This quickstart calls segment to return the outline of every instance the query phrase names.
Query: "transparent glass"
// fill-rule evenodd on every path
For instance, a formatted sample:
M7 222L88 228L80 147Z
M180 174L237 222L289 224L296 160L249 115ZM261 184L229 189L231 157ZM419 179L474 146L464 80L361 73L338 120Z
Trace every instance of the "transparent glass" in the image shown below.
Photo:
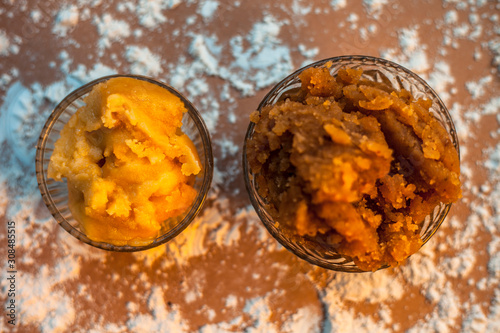
M458 153L459 145L455 128L450 115L445 105L434 90L419 76L407 69L393 62L379 58L364 56L342 56L322 60L311 64L298 70L274 86L261 102L258 108L259 112L264 107L285 99L289 94L300 89L301 84L298 76L304 70L311 67L323 67L327 62L331 62L330 72L335 75L339 69L345 66L352 68L359 68L363 70L363 78L378 82L382 82L398 90L406 89L416 98L426 98L432 100L431 112L446 129ZM345 257L336 252L333 248L324 243L320 243L311 238L294 235L283 231L270 214L269 203L259 194L256 176L249 167L247 159L247 141L254 135L254 123L250 122L245 138L243 153L243 162L244 176L246 188L253 206L264 225L273 237L287 249L299 257L315 265L336 271L351 272L364 272L349 257ZM433 236L444 220L450 209L451 204L440 204L435 209L421 224L420 236L424 244Z
M186 228L200 211L203 205L210 187L213 174L214 165L210 138L209 133L201 116L194 106L181 94L171 87L150 78L136 75L113 75L100 78L77 89L64 98L56 107L46 122L38 141L36 153L36 174L39 187L42 197L50 212L62 228L76 238L83 242L98 248L111 251L126 252L140 251L155 247L167 242L172 239ZM150 243L138 246L125 245L119 246L107 243L94 241L88 238L80 226L79 222L74 219L68 206L68 191L66 181L58 182L47 177L47 172L49 161L54 149L55 142L60 136L60 131L76 111L85 104L83 100L90 92L95 85L116 77L127 77L149 82L168 90L182 100L187 110L182 119L182 130L192 140L198 152L202 165L202 170L196 178L194 186L198 193L196 198L190 208L183 214L165 221L158 237Z

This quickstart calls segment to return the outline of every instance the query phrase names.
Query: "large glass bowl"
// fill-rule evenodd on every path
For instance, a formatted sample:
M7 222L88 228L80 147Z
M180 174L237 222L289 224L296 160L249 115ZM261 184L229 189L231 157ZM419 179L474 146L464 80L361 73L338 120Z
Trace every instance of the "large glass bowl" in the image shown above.
M110 251L127 252L146 250L167 242L172 239L188 226L201 209L210 187L213 174L213 159L210 136L206 126L201 116L194 106L181 94L171 87L148 77L133 75L113 75L100 78L77 89L64 98L56 107L46 122L38 141L36 153L36 174L39 187L42 197L50 212L62 228L81 241L95 247ZM191 207L179 216L164 221L158 237L150 243L137 246L126 245L120 246L102 242L97 242L89 239L80 225L74 218L68 206L68 191L66 179L61 183L47 177L48 165L57 139L59 139L61 130L71 117L84 104L84 99L90 92L95 85L116 77L127 77L145 81L159 86L167 90L181 99L187 110L182 119L182 130L193 142L198 152L202 165L202 171L196 177L194 187L198 193Z
M326 59L313 63L298 70L274 86L259 104L258 111L267 106L272 105L284 99L291 93L298 90L301 85L299 74L309 67L325 67L326 63L331 62L330 71L332 75L336 74L340 68L347 66L351 68L359 68L363 70L363 78L378 82L382 82L398 90L406 89L416 98L427 98L433 102L431 112L446 129L458 153L459 145L455 128L450 115L445 105L434 90L419 76L407 69L393 62L384 59L366 56L341 56ZM351 272L364 272L350 258L341 255L323 243L316 242L311 238L294 235L281 229L280 224L276 222L270 213L273 209L266 200L259 193L256 177L249 166L247 159L247 142L253 137L255 124L251 121L245 137L243 152L243 164L245 184L248 194L253 206L262 222L273 237L287 249L299 257L315 265L336 271ZM424 244L433 236L444 220L450 209L451 204L439 204L432 213L421 222L420 236Z

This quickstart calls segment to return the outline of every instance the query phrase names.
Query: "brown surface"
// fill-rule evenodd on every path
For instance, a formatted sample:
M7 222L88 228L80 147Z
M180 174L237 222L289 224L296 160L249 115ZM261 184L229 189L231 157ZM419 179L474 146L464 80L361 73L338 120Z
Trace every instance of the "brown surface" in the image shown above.
M458 153L443 125L431 115L429 109L432 105L431 96L424 100L413 97L410 92L362 78L363 69L341 68L332 75L326 63L325 67L305 69L299 76L302 88L287 99L265 107L251 115L251 121L255 123L255 131L247 143L247 154L250 168L255 175L259 193L269 204L266 208L280 226L279 231L300 237L311 236L314 242L331 246L340 254L350 257L361 270L374 271L385 265L393 267L399 265L423 245L419 232L419 223L441 203L446 204L455 202L461 197L460 170Z
M453 207L447 220L437 234L407 266L371 275L357 275L336 273L312 266L279 247L253 215L238 216L238 212L249 205L240 169L241 149L250 115L271 86L257 90L254 96L243 97L235 88L230 88L234 103L219 99L225 80L199 72L197 78L204 78L209 85L209 92L220 104L220 116L216 129L212 134L217 169L223 172L223 178L214 184L211 199L197 220L175 242L144 254L108 253L78 243L52 220L47 221L48 214L37 192L33 164L21 164L13 156L13 151L23 145L22 141L3 141L0 154L8 159L1 162L2 172L15 168L22 170L17 183L11 179L1 187L2 199L8 208L20 204L23 197L31 213L9 213L16 209L0 211L0 222L16 219L19 245L17 249L19 324L14 328L4 322L0 329L22 332L50 331L49 319L56 313L55 321L62 331L130 331L128 324L142 315L150 315L154 322L162 322L148 306L152 290L160 288L167 312L178 310L191 331L197 331L205 325L227 322L226 329L238 332L264 324L256 319L256 312L244 308L253 300L263 299L271 313L262 315L261 321L273 322L277 332L293 331L285 325L299 321L293 316L300 309L307 308L321 318L317 324L326 332L335 331L335 323L346 323L334 316L353 312L354 324L351 331L357 332L367 317L390 331L401 332L419 325L429 332L433 330L424 323L442 322L450 332L461 332L463 322L473 305L478 305L486 316L491 316L498 284L498 267L488 270L491 258L488 249L491 239L498 239L498 204L481 198L475 188L487 183L492 190L499 187L498 178L492 179L484 164L487 157L483 150L498 145L499 139L489 134L498 129L497 112L470 126L470 137L460 141L464 152L462 162L472 173L465 176L464 199ZM227 41L235 35L247 36L253 25L269 13L284 24L279 33L280 44L289 47L294 67L298 68L303 61L347 54L379 55L383 50L394 48L401 55L397 30L417 27L431 68L440 60L448 63L455 81L443 91L456 90L446 102L450 110L455 102L461 105L463 112L452 114L454 118L465 119L465 112L488 102L500 89L496 67L492 65L493 55L485 43L498 38L498 23L481 17L482 35L475 40L454 36L458 48L442 45L444 34L463 23L469 23L469 14L500 14L497 1L490 1L474 10L472 6L457 10L459 21L449 26L443 23L443 16L456 5L442 1L388 1L377 20L369 16L361 1L351 2L343 9L333 11L328 0L309 1L312 11L308 14L293 13L291 1L242 1L239 7L231 1L221 0L213 20L204 20L196 12L198 4L184 3L163 12L169 21L152 30L141 27L136 16L117 12L118 1L79 5L79 11L89 8L90 18L81 20L64 38L51 33L57 13L62 6L59 1L3 1L0 5L0 27L12 41L18 35L19 52L0 56L0 75L18 69L11 82L0 85L0 100L2 104L9 88L17 80L27 87L37 82L44 87L68 76L61 68L60 51L68 51L71 71L81 63L91 69L95 63L103 63L122 73L131 71L124 52L127 45L148 46L152 52L161 56L164 71L156 77L170 84L168 66L177 64L181 56L189 63L195 60L189 51L193 33L218 37L218 45L225 45L218 61L225 66L233 60ZM132 29L139 28L144 32L141 38L131 36L112 43L110 51L115 57L99 56L96 45L99 38L93 19L110 12L114 19L127 20ZM65 294L74 313L67 324L58 310L46 314L46 318L37 318L35 306L62 299ZM476 260L469 274L455 276L447 262L469 248ZM481 98L473 99L464 84L469 81L476 81L487 75L494 76ZM490 213L477 223L471 239L463 241L478 203ZM459 315L454 317L450 309L428 295L437 288L441 296L452 292L451 302L459 308ZM223 228L228 226L239 229L238 242L219 245L213 239L218 235L227 235ZM205 230L200 253L183 244L200 230ZM220 142L227 138L239 147L238 152L224 157ZM342 286L358 286L360 295L367 291L367 297L344 297ZM318 46L319 53L308 60L297 50L300 43L310 49ZM200 96L191 99L202 114L209 115L212 110ZM422 285L414 267L426 267L431 263L433 269ZM359 28L371 23L378 29L365 40L360 37ZM6 228L0 230L0 258L6 258ZM352 30L346 18L351 12L358 15L357 27ZM36 291L39 281L50 282L51 291ZM39 23L33 23L29 13L38 9L42 15ZM57 267L61 262L80 271L61 272ZM237 296L235 307L226 306L227 296ZM383 308L391 313L391 320L383 321L380 312ZM483 277L491 281L483 290L476 287ZM197 15L196 24L186 26L186 17ZM232 110L236 116L236 123L230 124L227 117ZM399 297L391 296L400 284L404 287ZM468 248L454 248L454 242L464 241ZM473 55L477 49L483 56L475 62ZM2 305L7 297L3 288L0 297ZM39 109L42 119L48 115L47 110ZM37 120L35 128L40 130L44 121ZM498 314L488 320L498 325ZM35 295L44 295L48 299L38 301ZM106 328L108 324L117 325L117 330ZM177 28L181 29L178 35L171 33ZM188 93L185 87L177 87L184 93ZM189 296L193 291L195 296L191 303ZM212 217L215 211L223 217ZM459 132L461 139L468 134Z

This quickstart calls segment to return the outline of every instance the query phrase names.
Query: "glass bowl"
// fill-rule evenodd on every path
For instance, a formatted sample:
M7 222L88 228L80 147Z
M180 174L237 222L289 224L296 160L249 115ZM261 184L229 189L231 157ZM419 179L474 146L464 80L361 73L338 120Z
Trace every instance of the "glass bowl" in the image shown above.
M384 59L366 56L340 56L326 59L313 63L298 70L274 86L257 107L259 112L266 106L272 105L287 98L288 95L300 89L301 83L298 75L309 67L324 67L327 62L331 62L330 72L333 76L344 66L363 69L363 78L378 82L382 82L399 90L406 89L416 98L426 98L432 100L431 112L446 129L454 146L459 154L459 144L455 128L450 115L446 107L435 91L419 76L407 69L393 62ZM294 235L281 229L280 224L276 222L270 213L273 209L267 201L259 193L258 184L256 180L257 175L252 172L247 160L247 142L253 137L255 124L251 121L245 137L243 152L243 168L246 188L252 204L262 222L273 237L287 249L297 256L315 265L332 270L346 272L364 272L354 262L351 258L340 255L335 249L323 243L316 242L310 238ZM431 238L438 229L449 212L451 205L440 203L434 210L421 224L420 235L424 245ZM387 265L380 268L387 268Z
M200 211L203 205L210 187L213 174L214 165L210 137L206 126L201 116L194 106L181 94L171 87L148 77L133 75L112 75L97 79L77 89L64 98L56 107L46 122L38 140L36 154L36 174L39 188L43 199L50 212L62 228L81 241L98 248L111 251L126 252L140 251L155 247L167 242L172 239L186 228ZM56 141L60 136L60 132L71 117L81 106L85 105L84 99L96 84L118 77L126 77L146 81L164 88L181 99L187 110L182 119L182 130L193 142L198 152L202 166L202 170L196 177L194 187L198 193L193 203L188 210L179 216L167 220L160 231L160 235L150 243L137 246L127 245L119 246L107 243L90 240L73 216L68 206L68 191L66 179L61 183L47 177L48 166Z

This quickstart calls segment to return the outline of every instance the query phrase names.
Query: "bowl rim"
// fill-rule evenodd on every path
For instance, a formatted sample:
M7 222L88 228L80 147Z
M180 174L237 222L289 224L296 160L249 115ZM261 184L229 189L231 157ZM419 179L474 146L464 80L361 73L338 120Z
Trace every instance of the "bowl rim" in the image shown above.
M459 142L456 129L451 116L445 104L433 88L423 79L419 75L397 63L383 58L363 55L344 55L326 58L313 62L294 71L272 87L270 91L266 94L259 104L257 110L260 113L262 109L272 97L292 79L305 70L314 67L321 67L330 62L335 63L349 61L358 62L361 66L364 64L388 66L401 71L408 75L426 88L428 93L438 102L439 108L445 115L447 122L450 127L447 131L458 154L459 162L460 160L460 153ZM250 121L244 138L244 142L242 152L242 160L244 179L246 190L252 204L258 216L262 223L272 236L276 240L289 251L298 257L314 265L327 269L340 272L355 273L370 272L361 269L354 264L354 266L345 266L335 263L335 264L323 262L304 253L299 252L282 239L282 236L290 242L296 243L292 239L286 236L277 234L265 220L265 207L259 205L257 197L258 195L252 186L252 182L249 178L251 171L248 164L247 157L247 143L254 131L255 123ZM436 232L444 221L453 203L444 204L443 209L439 212L436 225L431 232L426 234L422 241L422 248ZM386 269L391 266L385 265L376 270ZM348 260L348 257L342 256Z
M37 183L43 200L56 222L65 230L74 237L83 242L97 248L114 252L135 252L150 249L166 243L174 238L190 225L203 207L210 189L214 170L214 161L210 133L200 113L192 103L182 94L174 88L162 82L147 76L132 74L114 74L95 79L75 89L62 99L55 107L46 121L38 139L36 146L35 162ZM203 180L197 195L189 210L185 211L185 215L174 228L156 238L149 244L136 246L128 245L115 245L108 243L91 240L82 232L73 227L62 215L53 201L47 186L47 171L44 167L44 160L48 160L45 151L49 134L58 119L73 102L90 92L95 85L109 80L113 78L124 78L122 77L142 80L160 86L178 97L183 103L189 116L193 120L201 138L205 160L202 171Z

